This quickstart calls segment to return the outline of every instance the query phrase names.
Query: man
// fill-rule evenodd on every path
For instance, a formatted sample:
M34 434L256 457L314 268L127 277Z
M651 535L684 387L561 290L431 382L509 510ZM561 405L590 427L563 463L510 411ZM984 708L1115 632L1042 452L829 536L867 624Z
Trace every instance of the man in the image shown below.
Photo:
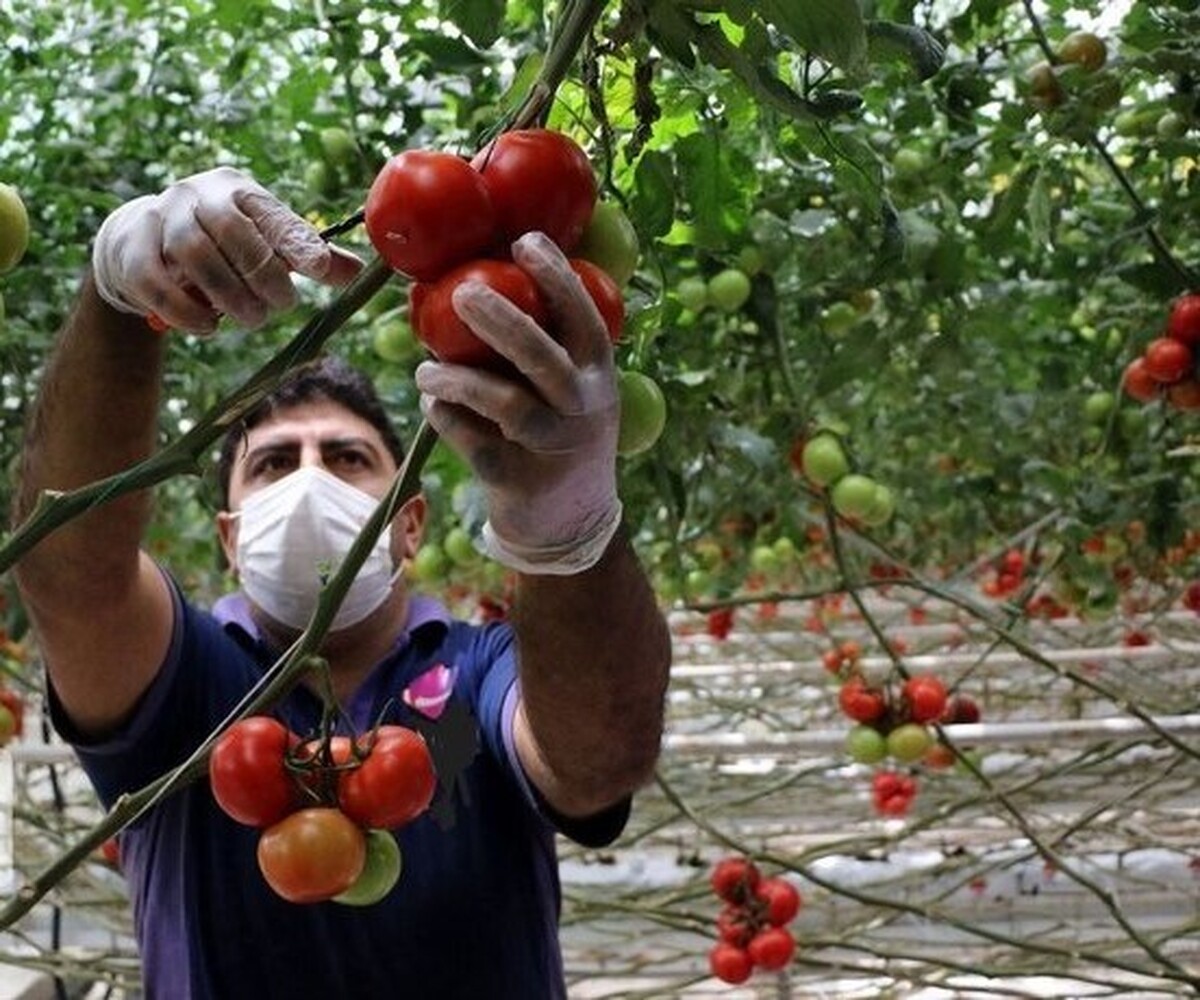
M286 903L266 886L254 860L258 831L226 818L202 780L169 797L122 833L122 863L130 885L149 998L320 997L541 998L565 995L557 938L556 830L590 845L609 842L623 826L632 793L649 778L658 752L670 653L665 625L621 525L615 482L616 396L611 352L601 318L559 252L543 237L531 234L514 245L514 258L538 283L549 306L555 338L490 290L474 284L457 292L454 307L476 332L508 357L526 379L427 362L416 375L427 420L471 463L488 499L487 550L518 573L512 623L476 627L452 620L430 600L409 595L394 571L420 544L425 502L416 496L400 510L324 645L334 693L354 729L366 728L385 704L389 719L421 729L435 742L446 719L469 724L480 749L459 774L442 774L437 809L397 831L405 869L394 892L374 907ZM140 546L152 500L145 494L123 496L62 527L22 559L16 575L45 659L54 724L75 747L106 805L178 763L219 722L304 625L316 588L295 558L360 524L395 473L400 448L370 387L339 364L306 368L225 443L227 510L218 516L219 537L242 586L209 614L194 607ZM360 262L321 241L313 229L251 179L222 167L122 206L102 225L77 305L58 338L29 422L16 515L27 516L41 491L68 489L131 466L154 448L165 341L144 319L152 312L173 328L211 334L222 314L248 328L295 302L290 271L336 286L352 278ZM321 712L318 684L298 686L275 710L297 732L313 728ZM449 701L421 698L432 679Z

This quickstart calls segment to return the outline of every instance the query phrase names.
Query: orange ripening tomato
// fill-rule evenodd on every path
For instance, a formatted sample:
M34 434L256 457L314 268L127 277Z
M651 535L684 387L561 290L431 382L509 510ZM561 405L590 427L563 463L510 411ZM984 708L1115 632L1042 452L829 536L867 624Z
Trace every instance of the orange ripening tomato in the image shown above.
M311 903L330 899L348 889L360 877L366 862L366 840L363 830L338 809L330 807L309 807L297 811L263 831L258 843L257 858L262 875L277 894L292 903Z

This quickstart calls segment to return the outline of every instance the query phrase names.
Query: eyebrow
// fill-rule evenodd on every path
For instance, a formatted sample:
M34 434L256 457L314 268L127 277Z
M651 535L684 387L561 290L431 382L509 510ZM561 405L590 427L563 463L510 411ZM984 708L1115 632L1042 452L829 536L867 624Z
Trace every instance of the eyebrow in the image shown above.
M248 467L260 458L272 455L297 453L301 448L301 442L295 438L286 438L258 445L244 453L240 465ZM380 449L366 437L358 436L327 437L318 443L323 455L354 447L365 449L378 459L381 454Z

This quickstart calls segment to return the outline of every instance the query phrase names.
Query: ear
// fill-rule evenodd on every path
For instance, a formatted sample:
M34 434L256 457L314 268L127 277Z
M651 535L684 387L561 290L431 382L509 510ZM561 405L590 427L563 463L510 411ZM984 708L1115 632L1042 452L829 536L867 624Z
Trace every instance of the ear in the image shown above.
M219 511L216 517L216 525L219 539L227 564L236 572L237 567L236 556L238 519L229 511Z
M427 507L426 500L423 494L418 493L407 501L393 519L391 532L393 560L398 564L413 558L420 546L423 535Z

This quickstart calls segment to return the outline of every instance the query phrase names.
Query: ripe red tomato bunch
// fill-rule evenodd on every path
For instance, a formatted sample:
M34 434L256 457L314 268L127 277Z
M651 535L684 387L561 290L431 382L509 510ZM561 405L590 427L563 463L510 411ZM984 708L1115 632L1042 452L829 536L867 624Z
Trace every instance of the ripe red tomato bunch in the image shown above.
M415 280L410 289L410 322L419 340L441 361L481 367L503 367L503 359L471 331L453 309L453 293L460 284L473 279L489 286L545 327L549 316L535 283L508 255L512 243L527 232L542 231L569 255L576 249L597 207L597 186L591 164L582 148L562 132L536 128L504 132L469 160L451 153L421 149L405 151L389 159L372 183L364 208L365 228L375 248L393 269ZM581 256L570 261L593 299L614 343L618 338L625 318L621 289L605 270Z
M290 902L307 903L329 900L361 905L376 902L392 889L400 873L400 852L392 832L417 818L428 808L436 789L436 774L425 740L418 732L399 725L383 725L356 738L335 736L305 741L278 720L268 716L249 716L233 724L219 738L209 759L209 779L216 803L235 821L262 830L256 851L259 867L271 888Z
M1200 293L1186 294L1174 301L1168 317L1164 334L1151 340L1140 355L1128 364L1123 374L1122 385L1127 395L1140 402L1147 403L1163 398L1173 408L1183 411L1200 411L1200 372L1197 368L1196 351L1200 341Z
M801 909L802 898L798 890L783 877L763 877L754 862L742 856L729 856L717 862L710 874L710 883L716 895L724 904L716 920L717 942L709 953L709 964L713 975L725 982L733 984L745 982L756 968L777 971L787 966L796 950L795 938L787 927Z
M1008 597L1020 588L1025 578L1027 568L1025 554L1019 549L1009 549L997 560L989 575L982 583L981 589L987 596L1002 599Z

